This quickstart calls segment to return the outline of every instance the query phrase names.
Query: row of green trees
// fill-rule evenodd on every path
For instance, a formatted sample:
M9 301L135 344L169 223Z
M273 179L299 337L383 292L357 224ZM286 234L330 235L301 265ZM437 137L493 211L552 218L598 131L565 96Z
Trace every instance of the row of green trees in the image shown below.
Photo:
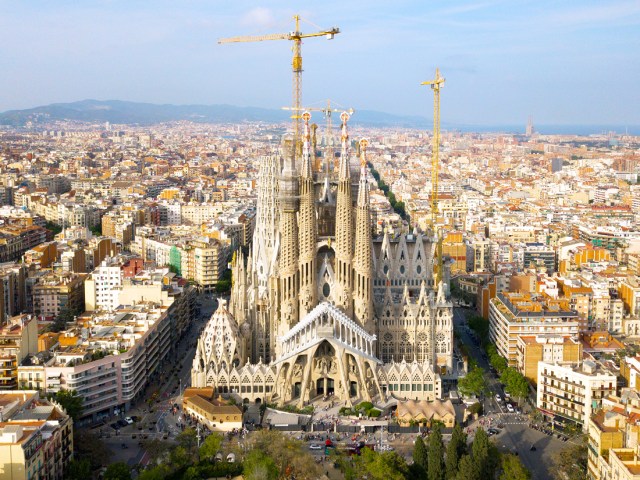
M166 442L152 440L146 443L144 447L151 459L152 468L139 471L137 478L141 480L196 480L210 478L229 478L241 475L247 480L276 480L280 478L295 478L303 480L317 479L321 476L321 471L311 455L306 450L301 442L289 438L277 431L260 431L252 434L250 447L245 455L237 444L227 445L225 450L236 454L236 458L242 458L242 462L229 463L225 461L216 462L215 457L223 448L221 434L210 434L198 448L196 432L192 429L187 429L176 437L177 444L172 446ZM115 463L110 465L104 475L104 480L130 480L132 476L129 468L124 463ZM90 476L69 478L73 480L90 477Z
M501 382L505 387L505 391L514 397L523 398L527 396L529 392L529 384L525 377L516 369L508 366L507 360L499 354L496 347L489 339L489 322L480 316L474 315L469 318L468 323L470 328L473 329L485 348L489 362L498 374ZM480 382L478 378L482 373L481 369L475 367L459 383L459 389L464 395L463 388L472 389L477 394L484 389L485 385ZM465 380L473 373L470 380ZM462 383L463 389L460 388L460 383ZM477 373L475 370L481 370Z
M410 220L408 215L406 212L406 207L403 201L397 201L396 197L389 187L384 181L371 162L369 162L368 165L371 171L372 175L376 181L379 189L383 191L384 195L386 196L395 212L400 215L402 219L408 221Z
M516 455L500 454L494 444L490 442L486 432L479 430L471 444L467 445L467 438L459 424L454 427L450 443L445 447L439 425L435 425L425 443L421 437L417 437L413 451L413 465L408 465L400 455L393 451L379 453L365 448L360 457L346 457L338 453L333 457L347 480L366 479L373 480L481 480L487 479L512 480L530 480L530 474L522 465Z

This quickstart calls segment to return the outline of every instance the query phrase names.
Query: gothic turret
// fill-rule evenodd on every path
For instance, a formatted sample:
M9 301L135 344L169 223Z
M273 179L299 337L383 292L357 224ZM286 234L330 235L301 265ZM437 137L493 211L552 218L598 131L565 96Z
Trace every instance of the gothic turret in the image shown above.
M287 332L298 320L298 230L297 221L298 199L298 178L295 165L295 142L289 138L285 138L283 145L283 156L284 156L282 173L279 181L280 199L280 242L279 269L281 304L280 319L276 333L280 336Z
M370 219L369 189L366 159L366 148L369 142L363 138L360 142L361 165L356 216L355 246L354 257L354 289L353 293L355 317L365 329L371 333L375 330L373 321L372 294L372 278L373 274L372 263L372 243Z
M306 111L303 115L304 123L304 137L300 186L300 210L298 219L299 225L299 279L300 283L299 304L299 314L301 319L316 305L316 251L317 231L314 186L312 172L312 159L309 122L310 114Z
M335 256L337 293L334 297L335 303L344 310L351 317L352 307L351 303L352 285L353 228L352 190L349 160L347 123L349 116L345 111L341 115L342 125L342 133L341 137L342 145L340 160L336 209Z
M262 156L258 176L258 198L256 216L255 237L261 240L254 244L254 249L252 270L258 274L259 297L263 298L266 294L268 279L272 272L276 248L276 242L278 219L277 190L277 181L280 171L280 163L276 155Z

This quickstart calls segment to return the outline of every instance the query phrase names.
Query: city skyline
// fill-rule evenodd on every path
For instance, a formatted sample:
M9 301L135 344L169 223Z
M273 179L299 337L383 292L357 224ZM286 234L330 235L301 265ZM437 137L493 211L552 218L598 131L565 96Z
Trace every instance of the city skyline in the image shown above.
M292 14L298 13L313 24L303 23L302 32L337 26L342 31L330 44L317 38L304 43L303 105L316 104L328 98L354 108L431 118L431 92L418 84L432 77L437 66L448 80L442 97L447 110L442 118L451 123L480 125L523 124L531 114L535 124L574 125L609 124L634 126L640 123L634 107L640 103L637 85L640 74L639 41L640 5L636 2L611 2L604 6L594 2L583 2L580 8L548 2L466 2L453 6L433 7L414 1L389 6L379 2L324 3L313 10L296 11L292 2L275 2L268 8L245 2L218 6L195 1L179 7L167 2L157 3L106 1L78 5L58 1L55 6L40 2L16 5L0 1L2 53L7 64L0 79L5 94L0 111L92 98L180 104L223 104L275 108L291 103L290 45L279 42L218 46L217 38L236 35L287 32L293 29Z

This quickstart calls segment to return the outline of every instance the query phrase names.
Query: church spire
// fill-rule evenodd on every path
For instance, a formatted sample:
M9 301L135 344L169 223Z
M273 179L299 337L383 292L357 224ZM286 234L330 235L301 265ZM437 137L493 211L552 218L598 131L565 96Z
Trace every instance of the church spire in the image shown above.
M356 211L355 249L354 256L354 312L357 320L370 332L374 331L373 316L372 279L373 274L372 261L372 245L370 215L369 192L368 174L366 158L367 139L363 139L359 143L360 147L361 163L358 196Z
M276 155L269 155L261 158L258 176L258 196L256 218L256 223L253 240L254 249L252 270L258 274L259 297L266 295L268 277L272 274L271 269L272 260L276 246L277 228L279 221L278 215L277 184L280 173L280 163Z
M280 336L287 332L298 320L298 228L297 221L298 199L298 178L295 165L295 141L290 138L285 138L282 149L284 158L282 173L279 180L280 198L280 246L279 267L281 304L281 313L277 329L277 335Z
M342 121L342 132L341 136L342 146L340 160L336 212L336 245L335 250L336 264L337 294L334 298L336 304L342 308L347 315L351 316L352 274L353 236L353 218L352 191L349 160L347 123L349 116L348 112L343 112L340 117Z
M299 306L299 315L302 319L315 305L316 293L316 252L317 230L314 187L312 175L312 156L311 152L309 120L311 116L308 112L304 112L302 116L304 121L304 137L300 186L300 210L298 219L299 223L299 274L300 283Z

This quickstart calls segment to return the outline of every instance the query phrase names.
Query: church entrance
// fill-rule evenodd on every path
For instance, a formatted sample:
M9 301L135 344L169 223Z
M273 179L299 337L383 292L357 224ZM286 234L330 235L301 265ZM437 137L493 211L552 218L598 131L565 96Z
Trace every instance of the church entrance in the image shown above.
M357 382L353 381L351 381L350 384L350 391L349 395L352 397L356 397L357 395Z
M333 378L324 377L317 379L316 384L316 395L330 395L334 393L334 382Z
M327 395L331 395L334 393L335 389L334 385L334 381L332 378L328 378L326 379L327 391Z
M321 378L316 381L316 394L319 395L324 395L324 391L325 391L324 387L325 379L323 378Z
M293 394L293 398L299 398L301 393L301 382L296 382L295 384L294 382Z

